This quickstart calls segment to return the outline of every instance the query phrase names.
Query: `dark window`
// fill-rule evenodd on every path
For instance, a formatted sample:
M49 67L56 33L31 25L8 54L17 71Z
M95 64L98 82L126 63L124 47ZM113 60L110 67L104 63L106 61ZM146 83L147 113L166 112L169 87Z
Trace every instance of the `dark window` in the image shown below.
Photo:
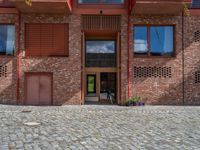
M195 8L200 8L200 0L192 0L192 6L190 7Z
M174 27L172 26L135 26L134 29L134 54L136 55L140 54L140 55L159 56L172 56L174 52Z
M111 40L110 41L100 40L87 40L86 43L86 67L115 67L116 61L116 50L115 41Z
M123 4L124 2L124 0L78 0L78 3L81 4Z
M15 26L13 25L0 25L0 54L3 55L13 55L15 47Z

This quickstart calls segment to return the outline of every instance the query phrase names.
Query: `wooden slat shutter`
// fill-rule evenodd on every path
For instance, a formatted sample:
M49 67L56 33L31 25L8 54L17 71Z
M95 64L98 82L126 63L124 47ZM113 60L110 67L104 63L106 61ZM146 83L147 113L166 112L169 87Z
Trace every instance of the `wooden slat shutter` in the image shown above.
M53 54L51 54L55 56L59 56L63 55L68 56L68 24L55 24L53 28L54 28L53 31Z
M69 29L68 24L51 24L43 23L45 24L40 23L36 24L27 24L26 27L26 56L68 56L69 52L68 49Z
M26 24L26 56L40 56L41 42L41 33L40 35L41 31L40 24Z
M41 24L41 56L51 56L54 50L53 47L53 24Z

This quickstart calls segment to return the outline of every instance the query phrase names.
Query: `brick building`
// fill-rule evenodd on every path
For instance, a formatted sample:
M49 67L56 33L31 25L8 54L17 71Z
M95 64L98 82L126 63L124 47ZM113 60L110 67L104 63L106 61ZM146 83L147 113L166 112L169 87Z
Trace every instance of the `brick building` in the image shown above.
M7 104L38 105L46 105L83 104L87 101L102 101L106 99L109 92L115 99L117 104L121 105L128 97L139 96L148 104L159 105L159 104L170 105L200 105L200 8L200 0L98 0L32 0L32 5L30 6L23 0L0 0L0 103Z

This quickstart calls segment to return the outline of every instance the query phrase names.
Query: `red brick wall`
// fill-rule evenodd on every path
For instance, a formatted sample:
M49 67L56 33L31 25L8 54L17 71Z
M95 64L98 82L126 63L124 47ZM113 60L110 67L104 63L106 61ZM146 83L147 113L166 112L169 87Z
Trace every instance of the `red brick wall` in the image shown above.
M80 104L81 94L81 19L80 15L63 16L51 15L30 15L22 14L22 29L20 58L21 66L20 75L21 73L20 92L21 105L24 101L24 72L53 72L53 95L54 105L69 104ZM147 103L156 105L160 104L173 105L183 105L183 78L182 74L183 72L182 68L183 64L182 59L182 20L181 16L177 17L169 16L156 17L148 16L135 16L131 18L131 24L176 24L176 30L175 38L176 46L176 57L168 58L137 58L133 56L133 31L131 30L130 38L131 44L131 51L130 55L131 61L131 96L139 95ZM29 22L40 23L69 23L69 57L25 57L24 38L24 24ZM185 93L185 104L192 105L190 104L200 105L200 95L199 88L200 84L194 84L194 74L196 70L200 70L200 50L199 52L200 42L194 42L193 37L195 31L200 30L199 23L200 25L200 17L190 17L185 18L184 31L184 43L185 47L184 54L185 59L184 63L185 71ZM0 23L12 23L16 25L16 46L15 55L10 57L0 56L0 65L8 65L8 76L0 79L0 103L12 104L16 104L17 82L17 36L18 16L14 14L6 15L0 14ZM128 88L127 77L127 60L128 56L127 49L127 16L122 15L121 26L121 103L127 99ZM171 67L172 74L171 78L134 78L134 66L151 67Z
M194 39L194 33L199 30L200 32L200 16L189 16L191 17L186 17L185 20L184 27L185 25L184 36L184 40L185 54L184 52L185 61L184 65L185 69L185 100L187 105L200 105L200 83L195 84L195 73L196 71L200 71L200 40L199 42L195 42Z
M17 19L18 21L18 16L16 15L10 15L0 14L0 24L4 24L6 23L11 24L15 24L16 28L16 46L14 54L14 56L0 56L0 66L7 66L7 76L5 77L0 77L0 103L11 104L15 104L16 102L17 77L17 40L17 28L18 24Z
M158 58L154 57L144 58L136 58L131 52L131 91L132 96L139 96L148 104L152 104L156 105L161 104L174 105L178 105L182 104L182 98L183 100L182 93L182 49L181 45L182 41L182 28L181 17L163 16L153 16L155 17L149 16L134 16L136 17L132 17L131 21L133 25L136 24L158 24L156 25L163 24L170 25L175 24L176 26L175 28L176 32L175 36L176 50L176 55L175 57L167 58ZM171 67L171 70L172 74L171 78L156 77L144 77L142 78L138 77L134 78L134 66L143 67ZM132 42L131 47L133 53L133 29L131 35Z
M52 16L44 15L22 15L22 26L21 49L21 75L21 79L20 88L22 104L25 99L24 96L25 95L24 90L24 72L53 72L53 105L70 104L80 104L81 95L81 39L80 16L76 16L74 15L66 17L66 16L56 16L50 15ZM30 23L28 22L35 23L69 23L69 57L25 57L24 39L24 27L25 23Z

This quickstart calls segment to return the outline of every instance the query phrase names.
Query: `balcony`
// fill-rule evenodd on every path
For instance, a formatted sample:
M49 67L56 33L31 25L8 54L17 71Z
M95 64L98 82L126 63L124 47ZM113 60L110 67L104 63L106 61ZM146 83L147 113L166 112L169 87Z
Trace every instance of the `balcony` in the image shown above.
M28 6L25 2L25 0L9 0L11 3L12 1L16 8L18 8L21 12L26 13L45 13L52 14L50 13L57 14L62 14L67 13L68 15L71 11L71 0L32 0L32 6Z
M132 11L132 14L152 15L177 15L181 13L184 7L183 6L184 0L136 0L136 3Z

